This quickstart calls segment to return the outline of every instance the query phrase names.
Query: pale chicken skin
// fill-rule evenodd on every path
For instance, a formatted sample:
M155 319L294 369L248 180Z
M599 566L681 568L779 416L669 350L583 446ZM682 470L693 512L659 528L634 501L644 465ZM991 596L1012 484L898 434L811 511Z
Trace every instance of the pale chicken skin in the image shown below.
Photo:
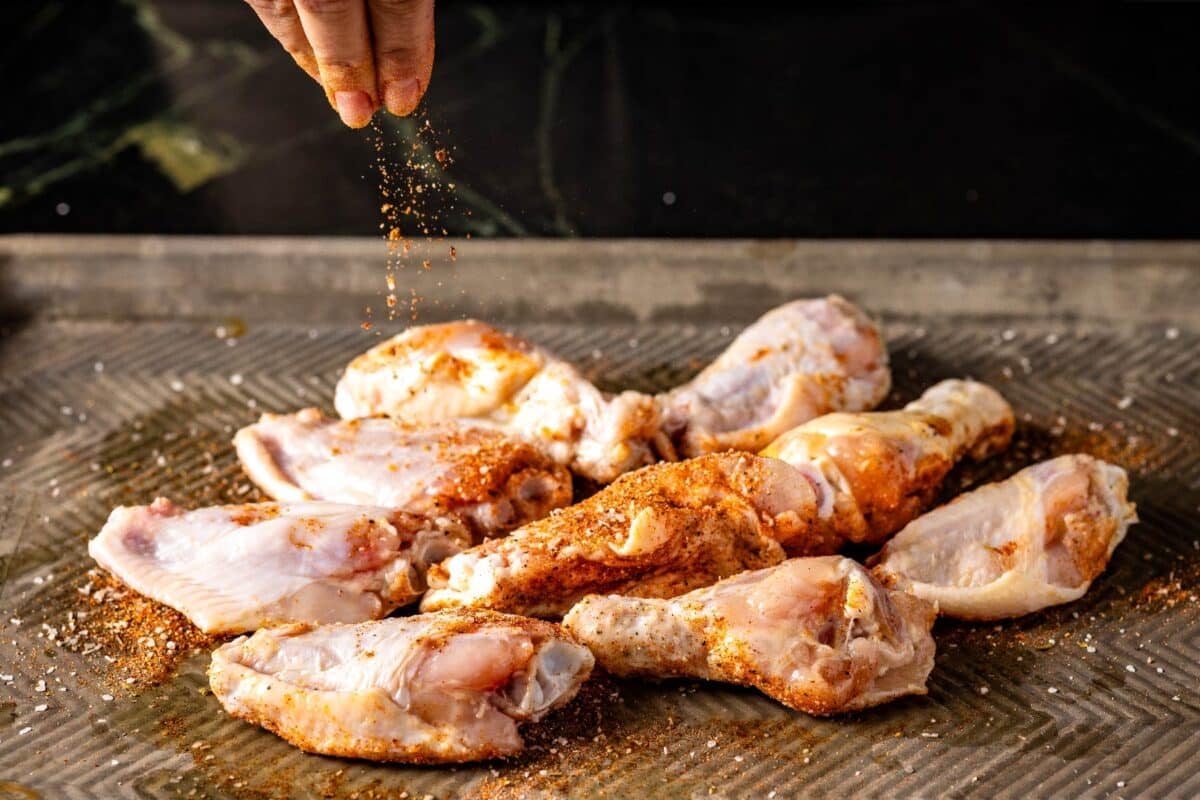
M336 387L335 408L344 419L385 415L416 424L453 420L501 430L535 444L555 461L592 480L605 482L655 459L652 444L660 429L659 411L652 397L631 391L613 395L600 391L572 365L521 339L474 320L413 327L352 360Z
M1014 420L1011 407L996 390L975 381L951 379L937 383L900 411L827 414L787 432L760 453L807 469L818 486L822 503L822 517L831 520L818 529L806 530L797 541L782 541L791 556L832 553L847 542L880 544L928 507L948 472L966 455L978 461L1006 448L1012 439Z
M279 501L296 502L312 500L387 507L419 515L456 514L470 526L477 539L502 534L570 503L573 494L570 472L529 443L497 431L444 422L415 425L384 417L341 420L326 418L318 409L309 408L290 415L264 414L258 423L239 430L233 441L246 474L266 493Z
M924 510L953 464L968 453L981 458L1007 445L1012 433L1012 410L992 388L970 382L948 381L935 386L901 412L827 415L789 432L767 451L778 458L731 452L655 465L623 477L592 497L515 531L509 537L470 548L431 568L422 610L464 606L551 617L561 615L585 593L615 593L648 597L672 597L744 570L770 566L790 556L831 554L850 542L881 542Z
M262 503L183 510L161 497L150 506L118 507L88 547L91 557L134 590L178 610L207 634L238 633L273 624L351 622L375 619L417 599L424 590L427 567L468 545L471 537L462 524L450 518L425 518L384 508L323 503Z
M936 615L932 605L906 593L885 588L863 567L850 559L834 556L790 560L770 568L744 573L670 600L595 595L584 598L566 617L562 624L592 651L599 665L616 676L661 678L697 678L754 687L793 709L821 716L868 708L905 695L926 694L926 682L934 664L935 645L930 631Z
M873 561L877 575L885 582L936 604L942 615L971 620L992 620L1015 617L1080 598L1102 571L1136 517L1135 506L1127 500L1128 480L1123 469L1086 455L1066 455L1028 467L1009 479L980 487L916 519L893 538Z
M725 351L693 380L658 397L663 410L663 429L680 456L690 457L728 449L758 451L784 432L819 416L835 411L856 412L872 409L885 398L892 384L886 348L878 328L862 311L838 295L824 298L794 301L775 308L743 331Z
M265 629L215 650L208 675L213 693L230 715L260 725L307 752L337 756L410 763L464 762L516 755L525 746L518 728L569 702L592 671L593 655L557 625L515 616L475 611L420 615L351 625L293 626Z

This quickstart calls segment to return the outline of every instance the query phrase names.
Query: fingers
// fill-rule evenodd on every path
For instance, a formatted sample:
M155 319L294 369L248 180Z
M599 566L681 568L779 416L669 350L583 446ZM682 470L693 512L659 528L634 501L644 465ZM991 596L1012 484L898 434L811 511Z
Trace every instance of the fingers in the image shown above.
M345 124L359 129L368 123L378 106L375 71L366 12L362 0L294 0L301 25L314 54L321 80L330 99Z
M302 69L319 83L321 79L316 59L304 31L292 0L246 0L267 29L293 58Z
M406 116L414 111L429 85L434 60L434 0L368 0L374 41L375 57L379 96L390 113L400 116Z

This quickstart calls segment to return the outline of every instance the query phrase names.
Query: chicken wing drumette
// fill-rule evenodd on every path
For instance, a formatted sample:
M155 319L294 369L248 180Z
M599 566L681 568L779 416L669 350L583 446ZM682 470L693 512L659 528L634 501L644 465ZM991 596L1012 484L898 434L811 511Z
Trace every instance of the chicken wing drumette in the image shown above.
M1028 467L1006 480L981 487L914 520L891 540L874 560L876 574L885 582L936 604L943 615L965 619L990 620L1017 616L1080 598L1104 568L1136 517L1135 506L1127 500L1128 480L1124 470L1087 455L1066 455Z
M933 667L935 647L930 631L936 615L933 606L904 592L885 589L864 567L849 559L835 556L789 560L770 568L744 573L673 599L651 599L593 595L585 598L564 618L564 627L587 645L605 671L620 676L717 680L754 687L792 708L819 716L872 707L907 694L924 694L926 681Z
M688 457L728 449L758 451L784 432L821 415L835 411L856 412L872 409L887 396L891 383L886 348L878 328L861 310L837 295L824 298L794 301L773 309L743 331L719 357L691 381L658 397L663 408L663 429L680 455Z

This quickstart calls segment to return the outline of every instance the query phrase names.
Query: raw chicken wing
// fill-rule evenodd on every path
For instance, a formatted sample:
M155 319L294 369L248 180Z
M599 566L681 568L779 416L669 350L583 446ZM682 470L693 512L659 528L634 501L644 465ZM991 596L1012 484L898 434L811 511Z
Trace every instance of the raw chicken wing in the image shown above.
M936 604L943 615L974 620L990 620L1013 617L1079 599L1107 565L1110 556L1136 518L1135 507L1127 499L1128 478L1123 470L1087 455L1066 455L1028 467L1006 480L981 487L915 520L890 541L876 558L876 574L885 582Z
M663 431L672 439L679 454L687 457L728 449L758 451L786 431L823 414L837 411L856 412L872 409L887 396L890 386L887 352L878 328L861 310L835 294L826 298L794 301L773 309L740 334L721 356L689 382L659 397L663 410Z
M831 520L819 530L808 530L796 541L782 540L790 555L813 555L834 552L846 542L881 543L926 509L949 471L964 455L979 460L1007 447L1014 429L1013 411L1000 394L984 384L966 380L945 380L929 388L922 396L899 411L825 415L787 432L761 453L807 469L819 488L822 518Z
M584 599L567 614L563 626L590 648L601 667L618 676L717 680L755 687L791 708L817 715L828 715L877 705L907 694L926 694L926 681L933 667L935 647L930 631L935 618L934 606L908 594L883 588L866 569L850 559L835 556L789 560L778 566L733 576L712 586L669 600L593 595Z
M180 611L206 633L236 633L285 622L354 622L378 618L421 596L428 566L469 544L468 531L453 519L420 517L383 508L322 503L259 503L184 511L161 497L149 506L117 507L89 546L90 556L133 589Z
M673 596L741 571L777 563L785 557L775 538L792 536L792 529L805 524L804 514L816 508L813 487L799 471L782 462L743 453L721 453L681 462L653 465L624 476L589 499L461 554L430 573L430 589L421 605L423 610L462 606L482 607L536 616L561 616L583 595L595 592L617 592L646 596Z
M475 320L413 327L353 360L336 387L335 404L339 415L347 419L383 414L416 424L455 419L505 431L534 443L557 462L601 483L653 460L652 442L659 431L659 413L653 398L633 391L612 396L599 390L573 366L534 345Z
M496 431L444 422L414 425L383 417L342 420L328 419L317 409L311 408L289 415L264 414L258 423L241 429L233 439L244 470L257 485L276 500L294 502L313 500L387 507L425 516L455 513L470 525L478 538L507 532L572 501L571 474L531 444Z
M553 623L479 611L438 613L347 625L331 625L314 628L298 625L263 630L229 643L214 652L209 674L212 691L230 715L262 726L304 750L328 755L416 763L458 762L508 756L520 752L524 744L517 727L536 720L570 700L592 671L593 655Z

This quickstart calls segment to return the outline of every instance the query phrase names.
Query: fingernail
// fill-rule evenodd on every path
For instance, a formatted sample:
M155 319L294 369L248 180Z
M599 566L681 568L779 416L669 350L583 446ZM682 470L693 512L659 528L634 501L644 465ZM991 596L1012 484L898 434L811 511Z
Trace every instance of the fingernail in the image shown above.
M335 104L339 115L344 123L351 128L362 128L370 121L375 109L370 95L363 91L336 91L334 95Z
M387 81L384 86L384 104L389 112L398 116L407 116L414 111L420 99L420 86L418 80L414 78Z

